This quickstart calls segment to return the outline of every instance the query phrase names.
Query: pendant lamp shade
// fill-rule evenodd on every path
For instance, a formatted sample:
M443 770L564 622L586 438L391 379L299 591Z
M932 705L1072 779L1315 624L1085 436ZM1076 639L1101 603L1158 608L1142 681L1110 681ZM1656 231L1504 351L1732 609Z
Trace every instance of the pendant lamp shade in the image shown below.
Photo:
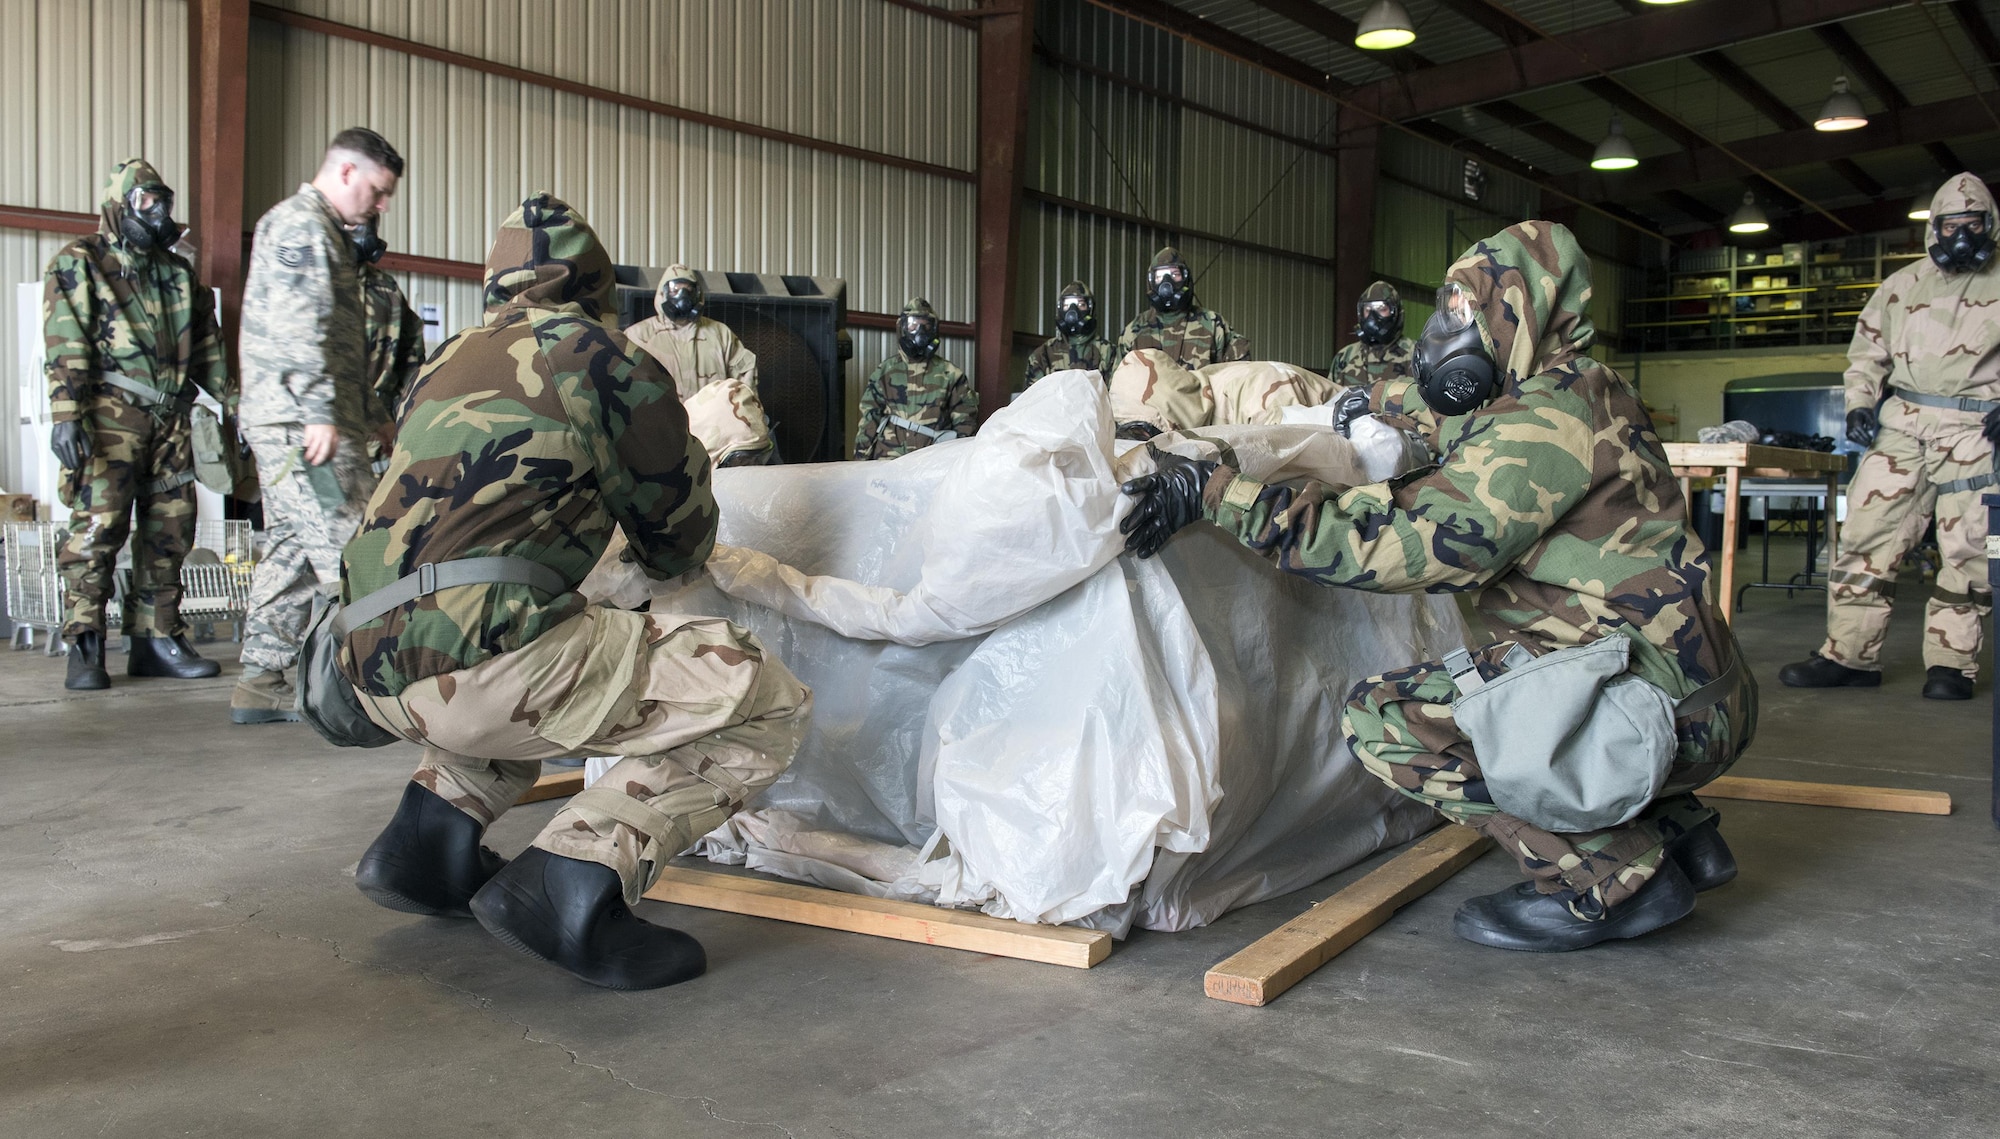
M1766 232L1770 227L1768 217L1757 203L1753 192L1745 191L1742 204L1729 219L1727 229L1733 233L1746 234Z
M1416 38L1412 22L1407 12L1397 0L1378 0L1367 11L1358 23L1354 42L1357 47L1370 50L1385 50L1403 47L1413 42Z
M1605 138L1597 145L1590 163L1591 168L1604 171L1626 170L1638 166L1639 160L1635 150L1624 132L1620 115L1613 111Z
M1868 118L1865 109L1858 98L1850 92L1847 77L1841 76L1834 81L1831 93L1814 122L1814 129L1825 132L1843 131L1867 126Z

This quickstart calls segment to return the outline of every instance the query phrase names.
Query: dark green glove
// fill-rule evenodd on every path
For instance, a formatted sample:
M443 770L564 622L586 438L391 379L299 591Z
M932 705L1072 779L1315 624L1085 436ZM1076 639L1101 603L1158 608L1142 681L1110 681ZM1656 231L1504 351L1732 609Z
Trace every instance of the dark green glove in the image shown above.
M1845 435L1848 440L1858 446L1866 448L1872 444L1879 432L1879 422L1875 411L1870 408L1857 408L1847 413L1845 420Z
M1158 553L1172 534L1203 517L1203 490L1219 466L1217 462L1188 459L1172 453L1152 450L1158 466L1155 473L1130 480L1122 485L1123 492L1138 499L1133 509L1120 524L1120 531L1127 536L1126 551L1144 559Z
M1333 428L1344 437L1350 436L1350 425L1353 419L1369 413L1370 397L1369 389L1365 387L1350 387L1345 390L1334 400L1335 410L1333 418Z

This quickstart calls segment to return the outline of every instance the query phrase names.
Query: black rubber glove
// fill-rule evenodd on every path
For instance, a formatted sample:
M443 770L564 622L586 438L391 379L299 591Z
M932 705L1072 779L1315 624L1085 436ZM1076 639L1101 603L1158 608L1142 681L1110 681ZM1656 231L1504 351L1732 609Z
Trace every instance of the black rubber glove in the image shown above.
M1365 387L1349 387L1336 397L1333 421L1334 429L1345 438L1350 435L1350 425L1353 419L1369 413L1370 397L1369 389Z
M1858 408L1848 412L1845 421L1845 436L1851 442L1864 448L1870 446L1876 438L1879 428L1878 417L1872 408Z
M1990 443L2000 447L2000 407L1997 407L1984 415L1982 435Z
M1133 509L1120 524L1120 531L1127 536L1126 551L1143 559L1155 555L1174 533L1201 518L1203 490L1218 467L1217 462L1194 460L1154 449L1153 453L1158 466L1155 473L1128 481L1122 486L1123 492L1138 499Z
M60 465L67 471L75 471L81 468L92 456L92 444L90 434L81 422L72 420L53 424L51 436L51 448Z

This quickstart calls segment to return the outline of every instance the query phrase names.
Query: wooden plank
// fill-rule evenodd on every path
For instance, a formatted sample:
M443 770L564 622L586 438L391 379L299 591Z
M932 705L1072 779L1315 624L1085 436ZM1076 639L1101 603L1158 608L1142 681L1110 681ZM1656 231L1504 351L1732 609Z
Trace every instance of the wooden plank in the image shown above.
M1731 620L1735 601L1735 569L1742 503L1740 497L1740 468L1731 466L1725 472L1724 514L1719 572L1719 594L1715 602L1719 615L1726 624Z
M1088 968L1104 960L1111 952L1112 938L1108 932L1063 926L1034 925L990 917L979 913L884 899L742 875L668 867L646 895L649 899L695 907L1076 968Z
M1268 1003L1389 919L1396 910L1436 888L1486 851L1491 842L1466 826L1446 825L1347 887L1209 970L1203 982L1207 997L1258 1007Z
M1804 473L1846 470L1847 460L1842 454L1742 443L1664 443L1670 465L1677 469L1692 467L1752 467Z
M543 773L518 801L517 805L570 796L584 789L584 770L580 768L558 768Z
M1908 789L1723 776L1698 789L1697 794L1701 797L1850 808L1933 815L1949 815L1953 809L1949 793Z

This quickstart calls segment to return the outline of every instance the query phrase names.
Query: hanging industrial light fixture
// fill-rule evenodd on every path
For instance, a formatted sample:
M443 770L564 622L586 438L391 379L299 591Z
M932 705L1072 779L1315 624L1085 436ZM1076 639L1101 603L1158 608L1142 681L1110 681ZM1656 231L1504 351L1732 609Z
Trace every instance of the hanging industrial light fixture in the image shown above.
M1831 93L1814 122L1815 130L1827 132L1851 130L1866 126L1868 122L1866 111L1859 99L1849 91L1849 80L1843 75L1834 80Z
M1638 166L1639 160L1635 150L1624 132L1621 116L1615 109L1611 115L1607 134L1597 146L1590 162L1591 168L1598 170L1625 170Z
M1916 221L1928 221L1931 216L1931 202L1933 197L1931 193L1925 192L1918 195L1911 201L1907 213L1908 219Z
M1651 5L1663 6L1685 2L1685 0L1641 0L1641 2Z
M1359 21L1354 41L1356 47L1372 50L1383 50L1405 47L1416 39L1412 22L1407 12L1397 0L1376 0Z
M1745 191L1741 205L1729 219L1727 227L1730 232L1744 234L1759 233L1767 231L1770 227L1768 217L1755 200L1754 193L1750 191Z

